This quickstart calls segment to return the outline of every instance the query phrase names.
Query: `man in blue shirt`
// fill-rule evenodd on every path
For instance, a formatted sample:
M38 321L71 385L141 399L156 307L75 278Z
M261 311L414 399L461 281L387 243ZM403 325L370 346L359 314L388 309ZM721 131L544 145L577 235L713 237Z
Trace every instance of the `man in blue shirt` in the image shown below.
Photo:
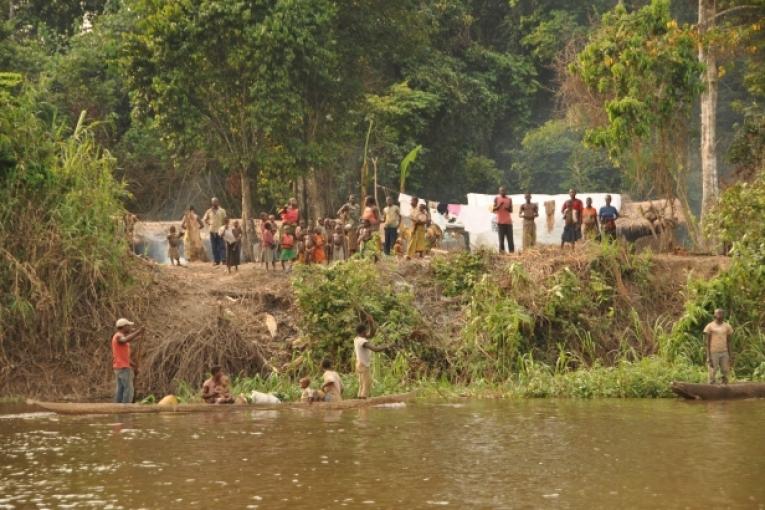
M616 240L616 226L615 222L619 215L618 210L611 205L612 198L611 195L606 195L605 199L606 205L600 208L599 213L600 224L604 235L612 240Z

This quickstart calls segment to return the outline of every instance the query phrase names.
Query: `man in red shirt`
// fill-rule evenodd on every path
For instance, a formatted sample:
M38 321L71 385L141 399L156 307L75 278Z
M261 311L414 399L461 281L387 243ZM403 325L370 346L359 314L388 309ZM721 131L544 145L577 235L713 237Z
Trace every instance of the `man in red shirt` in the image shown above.
M508 252L514 253L514 245L512 229L512 220L511 215L513 210L512 199L507 194L506 188L503 186L499 188L499 195L495 197L492 211L497 214L497 220L499 243L499 252L505 253L505 239L507 239Z
M581 229L583 205L582 201L576 198L576 189L570 189L569 193L570 199L565 202L563 206L562 211L564 218L564 230L562 235L561 250L566 243L570 243L573 251L575 242L581 238Z
M132 328L135 324L124 318L119 318L116 323L116 331L112 338L111 342L113 357L113 367L116 378L116 392L114 401L117 403L132 403L134 392L134 372L130 354L130 343L140 337L144 328L139 328L133 332Z

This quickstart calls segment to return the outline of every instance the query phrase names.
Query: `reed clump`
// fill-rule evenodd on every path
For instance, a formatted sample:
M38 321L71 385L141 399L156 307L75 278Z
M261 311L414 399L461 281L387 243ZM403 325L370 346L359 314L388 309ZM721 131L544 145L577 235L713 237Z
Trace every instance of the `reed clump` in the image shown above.
M45 90L24 87L20 77L0 81L0 290L0 390L4 393L56 389L65 392L69 382L60 374L85 376L94 385L109 375L101 360L108 351L109 332L120 309L123 314L142 306L143 301L128 290L140 286L141 272L135 271L120 220L124 212L120 201L126 196L125 188L113 178L114 158L98 147L85 123L84 112L74 129L58 121L54 110L44 101ZM26 388L9 387L23 380Z

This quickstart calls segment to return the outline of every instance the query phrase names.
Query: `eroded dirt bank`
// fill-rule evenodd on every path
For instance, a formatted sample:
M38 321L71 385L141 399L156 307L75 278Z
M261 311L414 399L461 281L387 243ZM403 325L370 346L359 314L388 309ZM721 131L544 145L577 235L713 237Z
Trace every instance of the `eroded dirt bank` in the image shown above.
M114 311L115 317L124 315L147 328L145 338L134 350L140 366L135 388L138 396L176 391L178 381L199 382L210 363L224 362L232 372L253 375L285 370L301 350L300 314L295 304L288 273L264 271L259 265L245 264L229 275L224 267L201 262L179 267L142 262L141 290L134 306ZM26 395L74 399L101 399L110 397L112 389L109 342L111 332L106 325L93 331L93 343L79 352L61 353L57 362L36 362L30 359L16 377L7 377L0 386L1 394ZM681 312L689 274L702 278L712 277L729 264L727 258L665 255L655 255L652 260L648 289L625 286L625 297L641 314L641 320L654 321L659 317L676 318ZM458 343L461 317L461 304L445 296L432 274L429 260L406 262L384 262L377 267L388 279L414 284L417 306L440 337ZM551 247L523 255L515 255L508 258L522 264L532 279L540 279L566 266L576 273L588 264L589 254L585 249L571 254ZM505 260L496 260L493 277L506 279ZM71 357L87 358L90 372L83 372L81 363L73 363ZM277 324L274 334L269 330L269 322Z

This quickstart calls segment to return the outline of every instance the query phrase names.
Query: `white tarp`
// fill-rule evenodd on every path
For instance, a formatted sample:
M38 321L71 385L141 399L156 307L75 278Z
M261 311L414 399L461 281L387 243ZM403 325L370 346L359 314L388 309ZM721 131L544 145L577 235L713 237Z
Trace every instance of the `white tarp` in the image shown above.
M468 205L461 205L455 224L463 226L470 235L471 249L484 248L498 249L496 214L491 211L496 195L489 195L470 193L467 197ZM538 204L539 216L536 220L537 234L537 244L560 244L564 225L561 210L565 201L569 199L568 194L549 195L545 194L532 194L532 203ZM524 195L509 195L513 203L513 238L516 251L522 251L522 220L519 214L520 205L526 201ZM606 193L577 193L577 197L585 203L587 198L592 198L594 207L599 210L605 203ZM555 209L553 229L548 233L544 202L555 200ZM399 205L402 216L408 218L411 212L411 195L400 193L399 198ZM431 220L445 230L447 220L431 206ZM613 206L621 210L621 194L611 193ZM420 199L419 204L428 204L426 200Z
M491 212L496 195L471 194L467 195L468 205L461 207L458 219L470 234L471 249L482 247L497 249L498 245L496 219L496 214ZM560 244L564 224L561 210L565 201L569 199L568 194L549 195L541 194L532 194L532 203L538 204L539 216L536 220L537 236L537 244ZM520 251L522 247L522 220L519 214L520 205L525 202L524 195L509 195L513 203L513 238L516 251ZM605 197L608 193L577 193L577 197L584 203L588 197L593 199L593 207L599 210L605 203ZM548 232L546 224L546 215L544 202L555 200L555 210L553 231ZM612 193L612 206L621 209L621 195Z
M409 218L411 213L411 202L412 196L404 193L399 193L399 204L400 212L403 218ZM447 219L434 208L430 207L431 221L442 229L442 231L446 229L447 223ZM428 204L428 202L420 198L419 204Z

